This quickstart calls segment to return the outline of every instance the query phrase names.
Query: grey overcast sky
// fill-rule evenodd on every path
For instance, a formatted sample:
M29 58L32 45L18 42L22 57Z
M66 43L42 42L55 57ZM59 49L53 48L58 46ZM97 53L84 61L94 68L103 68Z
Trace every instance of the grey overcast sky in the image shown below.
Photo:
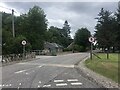
M95 29L96 22L97 23L95 19L100 11L101 8L104 8L106 10L110 10L108 11L115 12L117 10L118 2L2 2L0 5L1 6L13 9L15 9L16 12L18 12L14 14L19 15L23 13L27 13L29 9L30 8L31 8L35 5L37 5L41 7L44 11L47 16L45 17L47 18L49 23L48 22L48 26L55 26L61 28L62 28L65 20L68 20L69 24L71 27L71 36L73 37L76 31L80 28L84 27L88 28L89 31L91 31L91 33L94 33ZM0 11L10 12L11 12L11 11L4 8L0 8L2 10Z

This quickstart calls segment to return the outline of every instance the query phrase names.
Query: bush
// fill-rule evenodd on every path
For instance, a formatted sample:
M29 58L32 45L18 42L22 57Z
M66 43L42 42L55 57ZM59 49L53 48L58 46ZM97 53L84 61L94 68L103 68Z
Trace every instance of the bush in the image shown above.
M14 38L10 38L9 40L6 40L4 45L3 46L3 55L8 54L14 54L15 53L16 54L23 53L23 45L21 44L22 40L26 40L27 41L25 37L21 35ZM31 45L28 41L25 47L25 50L28 51L31 49Z
M85 47L84 46L74 45L74 47L73 47L75 51L82 52L86 51Z
M72 49L70 48L65 48L63 49L64 53L66 51L72 51Z

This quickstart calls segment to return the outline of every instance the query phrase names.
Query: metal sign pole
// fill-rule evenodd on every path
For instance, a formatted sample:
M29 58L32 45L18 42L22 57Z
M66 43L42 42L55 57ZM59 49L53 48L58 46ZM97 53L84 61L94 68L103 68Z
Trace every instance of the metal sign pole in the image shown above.
M23 57L25 60L25 45L23 45Z
M22 41L23 49L23 59L25 59L25 49L26 41L24 40Z
M92 61L92 56L93 44L92 44L95 40L93 37L89 37L89 41L91 45L90 48L90 58Z
M93 46L92 48L92 43L91 41L91 45L90 56L91 61L92 59L92 52Z

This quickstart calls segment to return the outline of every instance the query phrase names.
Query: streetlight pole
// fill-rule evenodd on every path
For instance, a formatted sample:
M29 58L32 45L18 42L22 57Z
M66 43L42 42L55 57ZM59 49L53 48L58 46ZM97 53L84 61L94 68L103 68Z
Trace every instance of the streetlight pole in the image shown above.
M12 8L12 25L13 37L15 37L15 33L14 26L14 10Z

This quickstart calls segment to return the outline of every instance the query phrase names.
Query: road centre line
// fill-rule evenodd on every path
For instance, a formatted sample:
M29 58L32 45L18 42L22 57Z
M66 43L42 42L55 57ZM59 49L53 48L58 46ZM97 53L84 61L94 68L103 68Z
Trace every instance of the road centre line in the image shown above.
M54 80L54 82L63 82L65 80Z
M59 83L61 84L56 84L56 86L67 86L67 83Z
M41 68L43 66L38 66L36 67L30 68L25 70L21 70L14 73L16 74L21 73L29 70L35 68Z
M25 72L27 70L22 70L15 72L16 74L19 73Z
M66 81L70 82L74 81L78 81L78 79L69 79Z
M71 83L71 85L82 85L82 83L78 82L76 83Z

